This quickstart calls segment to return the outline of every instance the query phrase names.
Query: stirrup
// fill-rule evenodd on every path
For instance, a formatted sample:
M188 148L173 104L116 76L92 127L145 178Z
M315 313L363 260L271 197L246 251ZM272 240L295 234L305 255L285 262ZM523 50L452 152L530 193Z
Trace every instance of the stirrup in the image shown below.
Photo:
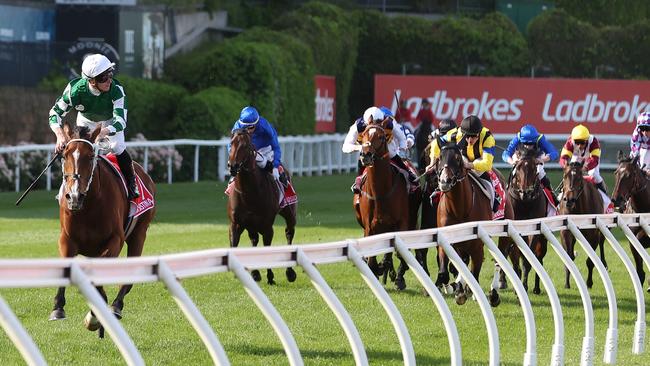
M140 197L140 194L136 184L132 184L134 185L129 185L128 189L127 187L128 195L128 201L136 199Z

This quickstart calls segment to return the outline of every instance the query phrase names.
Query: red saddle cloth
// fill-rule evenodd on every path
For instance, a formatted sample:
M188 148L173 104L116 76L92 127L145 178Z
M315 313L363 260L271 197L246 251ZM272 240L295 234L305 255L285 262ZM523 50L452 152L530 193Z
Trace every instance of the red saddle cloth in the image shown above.
M280 208L283 208L289 205L296 204L298 201L297 193L296 193L291 181L289 179L286 186L280 183L278 185L278 191L279 189L281 195ZM233 192L234 188L234 180L231 180L225 189L224 193L228 196ZM278 171L280 173L285 172L283 166L279 166ZM280 191L282 188L284 191Z
M503 219L505 215L506 196L506 192L501 182L498 177L494 171L490 170L488 173L490 177L492 185L494 189L495 193L499 197L500 203L497 210L493 215L493 220Z
M138 198L130 201L130 211L129 216L135 218L141 215L145 212L153 208L155 205L154 197L144 184L139 176L135 173L135 179L140 195ZM119 167L116 156L111 153L106 155L100 155L103 159L107 161L117 174L121 182L124 189L124 197L126 198L128 192L124 176Z
M613 203L609 197L603 192L599 189L597 189L603 200L604 204L604 213L606 214L610 214L615 212L615 208ZM596 185L595 181L593 176L583 176L584 179L588 182L594 185Z

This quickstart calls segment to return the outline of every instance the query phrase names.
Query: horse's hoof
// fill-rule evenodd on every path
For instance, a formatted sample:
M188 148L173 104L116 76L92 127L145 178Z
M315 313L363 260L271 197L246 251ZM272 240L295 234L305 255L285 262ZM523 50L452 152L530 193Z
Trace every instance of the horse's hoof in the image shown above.
M396 279L395 284L395 288L400 291L404 290L406 288L406 284L404 279L403 278L401 279Z
M257 282L261 281L261 276L259 271L257 270L253 270L251 273L252 276L255 282Z
M467 296L464 294L460 295L456 295L455 297L455 300L458 305L463 305L465 304L467 300Z
M267 281L268 285L274 285L277 283L273 280L275 279L268 279Z
M119 320L123 319L122 318L122 311L117 306L113 305L111 306L111 310L114 316Z
M50 321L66 319L65 311L62 309L56 309L52 311L49 317L49 319Z
M649 293L650 293L650 287L648 287L646 291ZM51 318L51 320L52 320L52 319Z
M496 290L492 289L490 292L489 301L491 306L493 307L497 307L500 303L501 301L499 296Z
M286 271L286 275L288 282L293 282L295 281L297 276L295 270L294 272L293 268L287 268Z
M586 284L589 290L590 289L591 289L593 285L593 281L592 280L588 280L587 279Z
M90 331L96 331L100 328L101 324L97 318L89 311L84 318L84 324L86 328Z
M533 294L539 295L540 293L541 295L541 290L538 288L534 288L533 290Z
M498 286L499 284L499 289L502 290L506 289L508 288L507 283L506 281L499 281Z

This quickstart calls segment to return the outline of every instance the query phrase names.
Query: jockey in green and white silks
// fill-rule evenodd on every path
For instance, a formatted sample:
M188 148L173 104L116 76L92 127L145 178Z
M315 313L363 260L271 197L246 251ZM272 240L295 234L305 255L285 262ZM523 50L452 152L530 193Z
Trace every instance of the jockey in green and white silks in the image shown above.
M57 137L56 152L63 151L65 144L65 138L62 128L63 124L62 120L72 108L78 111L76 122L77 126L87 127L92 131L100 124L102 127L96 141L107 137L110 144L110 149L116 154L118 162L127 182L129 200L137 198L139 194L135 181L131 157L126 150L124 131L126 127L127 113L126 95L123 88L119 82L113 79L113 68L115 64L109 61L104 55L94 54L86 57L82 64L82 77L70 81L62 94L49 112L49 121L50 127Z

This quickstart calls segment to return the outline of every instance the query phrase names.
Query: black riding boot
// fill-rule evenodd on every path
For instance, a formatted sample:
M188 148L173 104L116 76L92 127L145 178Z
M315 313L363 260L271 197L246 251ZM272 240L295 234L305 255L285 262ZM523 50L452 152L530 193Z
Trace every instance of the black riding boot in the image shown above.
M127 184L128 198L129 201L141 196L135 183L135 177L132 160L126 149L119 155L117 155L117 160L120 168L125 178Z
M403 160L399 155L397 155L390 159L392 161L398 165L398 166L406 171L408 175L408 178L412 185L417 186L419 185L419 181L417 180L417 176L415 176L411 170L407 167L405 162Z
M599 182L601 183L596 184L597 188L599 189L607 195L607 190L604 184L604 181Z
M559 205L559 200L556 194L551 185L549 178L546 176L544 176L540 181L543 187L549 188L549 189L551 193L554 205L557 206Z

